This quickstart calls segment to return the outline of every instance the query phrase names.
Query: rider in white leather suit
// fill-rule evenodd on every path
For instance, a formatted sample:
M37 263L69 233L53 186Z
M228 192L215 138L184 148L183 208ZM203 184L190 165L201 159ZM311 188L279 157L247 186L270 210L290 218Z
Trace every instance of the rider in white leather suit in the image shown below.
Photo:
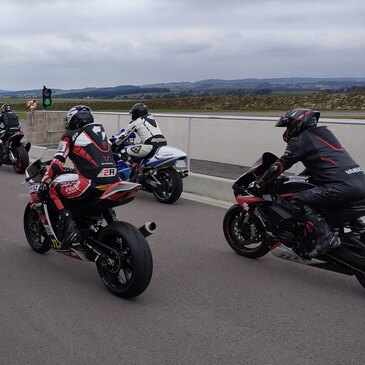
M153 116L148 113L148 109L146 105L142 103L137 103L131 108L130 113L132 115L132 119L128 125L128 129L116 137L117 139L115 143L118 146L134 132L138 134L139 138L141 139L141 143L126 147L125 150L121 151L131 157L140 158L145 157L150 154L152 155L157 149L158 147L167 145L166 139L162 133L157 122Z

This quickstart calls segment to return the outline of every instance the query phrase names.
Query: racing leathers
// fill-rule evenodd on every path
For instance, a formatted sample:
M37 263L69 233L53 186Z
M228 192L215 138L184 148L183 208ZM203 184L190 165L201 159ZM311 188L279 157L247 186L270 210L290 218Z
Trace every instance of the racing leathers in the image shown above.
M43 185L49 186L49 196L52 200L62 219L66 227L65 238L61 248L65 248L66 244L79 238L73 237L72 232L77 231L69 210L66 209L61 199L63 198L75 200L83 199L89 194L94 194L102 193L95 187L99 185L108 185L120 181L107 137L102 124L90 123L78 129L66 131L61 140L52 161L47 170L42 180ZM68 156L72 162L78 175L78 179L70 182L51 182L63 171L65 161Z
M0 141L4 143L8 140L8 138L16 132L20 130L19 122L18 117L15 113L11 112L6 112L0 115Z
M141 143L129 146L127 146L123 152L132 157L139 158L145 157L152 154L156 151L158 147L163 146L167 144L166 140L162 133L156 120L151 114L147 114L133 121L129 122L127 130L118 136L116 142L117 147L119 145L134 132L138 134L139 138L141 139Z
M362 169L353 159L340 143L331 131L324 126L312 126L288 141L284 155L277 160L264 174L258 182L259 187L264 188L266 184L274 179L297 162L301 161L305 167L305 171L310 177L310 181L317 187L295 193L291 200L293 211L298 217L304 216L307 221L312 223L318 238L316 246L309 254L310 257L317 256L340 244L337 238L324 220L316 211L321 208L336 208L348 202L365 198L365 176Z

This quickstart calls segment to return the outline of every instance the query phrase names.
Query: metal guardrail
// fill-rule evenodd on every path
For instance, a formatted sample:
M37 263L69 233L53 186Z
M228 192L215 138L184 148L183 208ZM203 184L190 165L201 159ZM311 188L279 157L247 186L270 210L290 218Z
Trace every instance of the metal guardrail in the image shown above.
M187 161L189 172L191 165L192 135L192 126L193 120L219 120L244 121L267 122L277 121L278 117L262 116L255 116L251 115L247 116L225 115L207 114L191 114L169 113L152 113L157 117L180 119L187 121L187 149L188 161ZM324 118L322 117L319 123L322 123L336 125L365 125L365 120ZM125 112L94 112L94 115L108 115L117 117L118 131L124 126L121 121L121 117L129 116L129 113ZM48 120L48 113L66 114L66 111L45 111L45 128L48 133L60 133L64 131L64 129L52 129Z

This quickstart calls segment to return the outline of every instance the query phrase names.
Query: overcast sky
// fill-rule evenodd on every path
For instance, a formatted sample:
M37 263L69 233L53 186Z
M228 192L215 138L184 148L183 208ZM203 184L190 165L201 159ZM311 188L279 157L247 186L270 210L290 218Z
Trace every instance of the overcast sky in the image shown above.
M0 0L2 12L0 24L0 89L16 90L37 88L44 86L67 89L94 86L114 86L126 84L140 85L151 83L178 81L194 81L211 78L232 79L298 76L311 77L339 77L350 76L365 77L365 0L149 0Z

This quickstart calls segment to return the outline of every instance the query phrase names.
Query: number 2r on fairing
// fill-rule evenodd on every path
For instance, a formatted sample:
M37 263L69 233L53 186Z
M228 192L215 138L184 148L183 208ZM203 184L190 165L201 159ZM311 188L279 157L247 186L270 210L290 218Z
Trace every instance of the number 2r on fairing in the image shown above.
M117 171L116 168L104 168L98 175L97 177L106 177L115 176Z

